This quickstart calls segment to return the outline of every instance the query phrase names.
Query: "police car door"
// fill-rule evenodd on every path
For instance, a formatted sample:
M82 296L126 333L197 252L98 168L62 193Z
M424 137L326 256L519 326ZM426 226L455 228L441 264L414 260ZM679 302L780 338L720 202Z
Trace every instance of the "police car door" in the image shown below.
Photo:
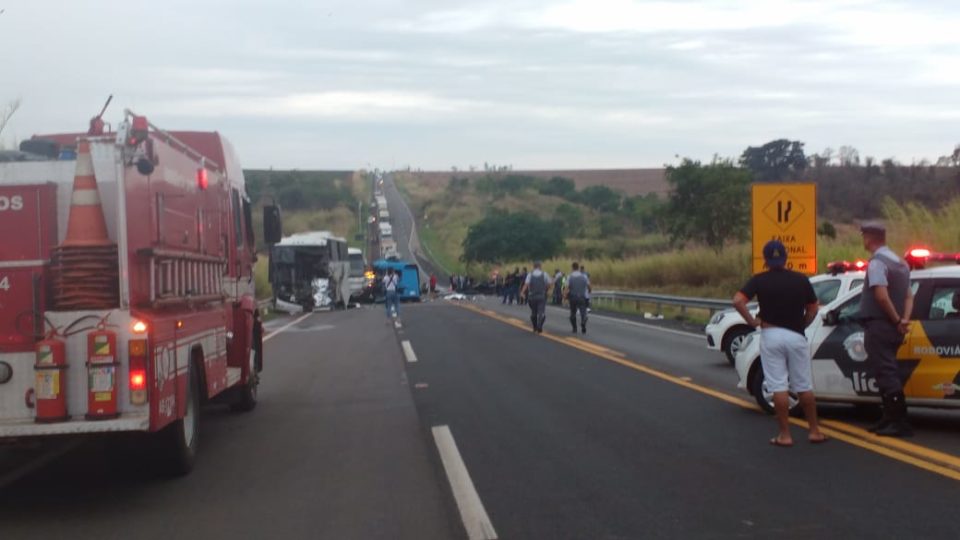
M907 350L904 355L918 362L906 386L907 395L913 399L957 400L956 405L960 406L960 278L939 278L932 281L929 287L924 287L917 296Z
M823 318L818 318L808 330L812 354L812 366L814 386L818 396L837 398L854 398L861 396L878 395L875 382L871 385L866 373L865 363L866 355L863 346L863 327L854 320L859 311L860 297L859 292L832 309L839 315L839 324L832 326L824 323Z

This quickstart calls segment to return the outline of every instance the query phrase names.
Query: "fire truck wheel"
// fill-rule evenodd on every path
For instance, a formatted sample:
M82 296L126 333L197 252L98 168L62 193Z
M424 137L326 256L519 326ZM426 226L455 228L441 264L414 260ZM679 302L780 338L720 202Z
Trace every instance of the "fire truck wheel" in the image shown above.
M159 433L162 439L160 458L163 471L172 476L182 476L187 474L192 470L196 456L199 430L200 404L199 377L195 363L191 362L190 368L188 372L187 397L186 409L184 417L174 422Z

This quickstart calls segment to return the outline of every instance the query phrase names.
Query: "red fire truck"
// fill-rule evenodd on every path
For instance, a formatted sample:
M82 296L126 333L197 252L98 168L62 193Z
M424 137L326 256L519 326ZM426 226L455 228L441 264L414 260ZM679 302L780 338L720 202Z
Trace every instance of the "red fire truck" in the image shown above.
M237 412L254 409L262 361L262 328L254 296L253 264L256 259L250 202L245 193L244 176L230 143L217 132L164 131L128 110L115 130L108 130L99 116L94 118L87 133L36 136L24 142L13 161L0 161L0 442L57 435L138 432L169 472L183 475L191 470L197 448L199 405L211 399L226 402ZM275 242L280 238L278 210L265 211L265 229Z

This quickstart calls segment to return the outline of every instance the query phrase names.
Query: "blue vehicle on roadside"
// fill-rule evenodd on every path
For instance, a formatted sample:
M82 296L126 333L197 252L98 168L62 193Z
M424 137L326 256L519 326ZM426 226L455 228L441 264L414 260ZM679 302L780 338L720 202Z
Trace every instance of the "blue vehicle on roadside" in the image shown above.
M385 294L381 286L382 278L387 272L388 268L392 268L399 276L398 294L400 301L412 301L417 302L421 301L421 284L418 266L414 263L398 260L379 259L373 263L373 269L376 276L375 283L374 301L378 303L384 302Z

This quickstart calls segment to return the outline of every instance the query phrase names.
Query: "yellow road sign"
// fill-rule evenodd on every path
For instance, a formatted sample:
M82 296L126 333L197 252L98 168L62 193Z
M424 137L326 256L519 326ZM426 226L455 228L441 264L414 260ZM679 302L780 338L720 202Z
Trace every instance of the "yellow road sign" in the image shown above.
M755 274L765 270L762 248L769 240L778 239L786 246L788 253L787 268L809 274L817 274L816 239L816 184L753 184L752 189L752 236L753 270Z

